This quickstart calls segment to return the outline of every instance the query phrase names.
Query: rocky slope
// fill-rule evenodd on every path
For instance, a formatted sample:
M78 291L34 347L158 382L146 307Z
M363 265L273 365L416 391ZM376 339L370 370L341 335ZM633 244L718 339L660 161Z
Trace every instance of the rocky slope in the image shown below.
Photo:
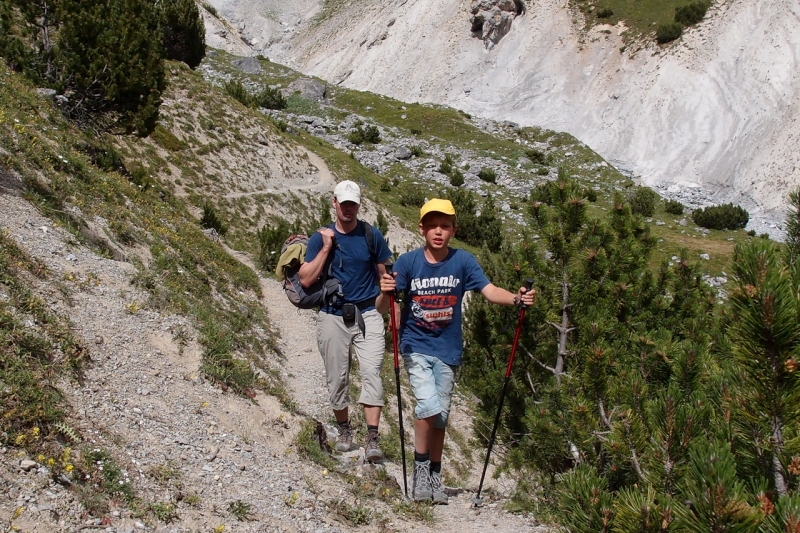
M716 2L703 22L686 33L679 41L662 47L650 42L624 50L625 26L598 26L585 33L580 19L563 0L545 0L528 5L527 11L514 19L510 31L493 48L471 32L472 2L461 0L419 0L332 2L325 5L324 17L316 17L324 2L309 0L291 4L269 0L211 0L250 42L251 53L263 53L302 71L348 87L377 92L405 100L449 104L474 114L570 132L609 160L652 186L701 189L711 202L740 202L755 216L780 220L788 191L800 185L800 7L794 0L747 0L739 2Z
M91 348L93 362L81 382L58 383L74 414L69 422L87 441L74 447L74 454L96 447L115 457L125 482L131 484L141 502L138 507L114 500L102 518L89 516L75 491L53 481L45 464L11 447L0 447L0 523L5 531L12 526L27 532L65 532L95 529L113 532L154 531L209 531L254 532L259 531L333 533L347 531L433 531L458 533L487 531L547 531L532 518L509 514L492 498L483 509L472 509L470 491L454 491L451 505L434 509L434 523L421 522L411 515L393 511L392 501L360 498L342 476L354 476L364 484L377 483L374 468L362 467L361 450L342 457L341 474L332 473L298 455L294 440L307 416L328 420L323 368L313 338L314 312L297 312L284 297L276 281L262 279L263 301L282 336L284 374L301 415L285 409L276 399L259 393L253 400L221 390L201 376L201 348L193 339L181 348L175 333L182 329L190 340L197 336L188 318L144 309L131 312L130 302L148 300L130 281L137 269L130 263L100 257L74 241L70 233L56 226L22 198L20 191L0 187L0 228L32 256L43 261L51 272L50 279L33 288L56 313L69 315L81 340ZM158 522L146 510L147 503L175 506L167 521ZM350 525L343 511L361 506L371 515L357 528ZM511 487L488 478L487 485L494 494L504 495ZM391 478L401 481L401 466L389 463L385 467ZM239 521L231 507L239 502L248 509ZM74 283L71 298L64 298L64 283ZM480 467L477 455L472 482L476 488ZM465 430L470 418L459 415Z

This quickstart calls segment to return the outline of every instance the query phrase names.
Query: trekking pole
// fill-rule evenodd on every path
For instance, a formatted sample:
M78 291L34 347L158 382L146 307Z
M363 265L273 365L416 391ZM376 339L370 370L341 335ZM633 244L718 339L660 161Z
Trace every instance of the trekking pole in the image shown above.
M404 494L408 499L407 482L407 475L404 437L403 414L399 369L398 340L397 320L396 318L395 303L398 297L395 290L392 295L390 306L390 313L393 345L394 365L394 370L396 381L396 390L398 405L398 409L399 429L401 445L401 454L403 474ZM391 275L392 273L393 264L385 264L386 272Z
M518 322L512 346L511 353L506 372L492 431L489 443L477 494L473 499L474 506L479 507L484 503L480 496L496 435L501 415L502 408L507 388L509 382L516 351L527 306L523 303L520 307ZM533 279L527 278L525 282L526 293L531 290L533 283Z

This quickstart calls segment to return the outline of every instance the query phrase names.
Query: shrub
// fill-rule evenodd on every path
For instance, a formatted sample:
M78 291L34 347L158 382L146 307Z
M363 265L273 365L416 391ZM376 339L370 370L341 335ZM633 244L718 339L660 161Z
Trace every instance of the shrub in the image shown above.
M664 202L664 206L666 213L677 215L682 215L684 211L684 207L682 203L676 200L669 199Z
M365 128L361 125L358 125L355 130L351 131L348 135L348 141L354 144L359 145L365 142L373 144L381 143L380 133L379 129L374 125L370 125Z
M585 189L584 190L583 197L585 197L589 202L593 203L597 201L597 192L592 188L587 188Z
M400 195L400 201L401 205L409 207L420 207L424 205L426 196L424 191L417 187L412 186L402 191Z
M445 159L440 164L438 171L439 172L446 175L450 175L453 169L452 164Z
M252 102L255 107L278 110L287 108L287 102L280 90L280 89L267 86L252 98Z
M348 133L347 137L349 142L356 145L361 145L364 141L363 131L359 126L358 128ZM351 151L351 157L355 158L355 156Z
M369 143L373 144L377 144L381 142L380 131L377 126L369 125L364 130L364 140Z
M252 102L252 98L250 94L241 82L237 80L231 80L224 83L223 88L224 92L249 108Z
M159 124L154 129L151 135L152 139L165 149L171 152L177 152L189 148L187 144L176 136L169 130Z
M465 181L463 173L457 168L453 168L450 174L450 185L454 187L459 187L464 184Z
M630 194L628 199L632 212L647 217L654 215L655 207L658 196L653 190L645 187L638 187Z
M389 230L389 226L388 221L384 214L382 210L379 209L376 219L376 223L375 225L385 238Z
M600 18L607 18L612 17L614 13L612 9L608 8L605 8L597 12L597 17Z
M445 154L444 160L440 164L438 171L441 173L449 176L452 173L455 162L452 155L448 153L449 154Z
M479 171L478 177L482 180L491 183L495 183L497 175L494 169L484 167Z
M674 21L681 24L685 27L696 24L703 19L711 3L704 1L694 1L685 6L676 7Z
M410 150L413 156L418 157L423 157L427 155L422 148L418 145L414 145L410 147Z
M682 35L683 27L679 22L672 22L670 23L663 23L658 26L656 34L657 40L658 43L662 44L676 40Z
M415 128L411 128L410 131L411 134L415 136L418 136L422 134L422 131L419 129Z
M284 133L288 131L289 127L288 123L284 121L279 119L275 119L274 122L275 126L277 127L279 131L284 132Z
M747 234L748 235L752 237L754 237L758 234L757 233L754 229L752 229L748 231Z
M284 242L291 234L300 232L287 221L283 219L279 219L274 223L269 225L265 225L257 232L258 248L256 255L256 260L259 266L265 271L271 271L275 269L280 255L281 248Z
M539 202L548 205L552 205L552 201L550 191L550 187L549 182L544 182L546 183L541 183L531 190L530 197L531 201L535 202Z
M163 52L165 58L185 62L192 70L199 65L205 55L205 27L197 5L194 0L171 0L157 3L161 25L161 29Z
M747 224L749 220L749 215L747 211L740 206L729 203L718 206L712 206L695 210L692 214L693 221L699 226L710 229L735 229L744 228Z
M77 0L62 0L58 2L33 2L17 0L0 2L0 55L38 84L54 88L60 93L72 93L62 109L67 116L81 126L105 130L120 129L146 135L156 125L160 97L165 85L159 17L150 0L100 0L92 2Z
M216 18L219 18L219 15L215 7L209 3L205 1L202 1L201 4L206 11L211 15Z
M541 165L549 165L549 158L543 151L533 148L535 149L529 149L525 151L525 155L534 163Z
M227 231L227 227L223 223L216 213L213 207L206 203L203 207L203 214L201 220L201 226L206 229L215 229L220 235L224 235Z
M381 192L390 192L392 188L392 184L390 178L385 176L382 180L380 184L379 188Z

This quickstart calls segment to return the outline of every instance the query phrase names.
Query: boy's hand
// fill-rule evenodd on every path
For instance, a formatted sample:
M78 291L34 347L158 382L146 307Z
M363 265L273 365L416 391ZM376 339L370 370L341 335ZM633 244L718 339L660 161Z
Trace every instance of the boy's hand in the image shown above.
M534 304L536 292L534 288L529 291L524 287L520 287L517 296L517 301L526 306L526 307L530 307Z
M389 293L394 292L396 288L396 284L393 274L386 273L381 277L380 282L380 288L382 292Z

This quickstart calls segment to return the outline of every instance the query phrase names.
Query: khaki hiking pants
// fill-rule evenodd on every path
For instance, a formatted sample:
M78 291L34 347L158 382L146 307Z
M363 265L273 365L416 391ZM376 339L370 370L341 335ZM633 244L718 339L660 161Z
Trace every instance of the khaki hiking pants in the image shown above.
M331 406L335 410L340 410L350 406L351 400L348 389L351 364L350 351L351 344L358 361L362 385L358 404L370 406L384 406L381 373L385 353L384 324L382 316L374 309L362 313L366 328L366 333L363 337L357 324L348 327L341 316L322 312L318 313L317 328L317 337L318 347L324 363Z

